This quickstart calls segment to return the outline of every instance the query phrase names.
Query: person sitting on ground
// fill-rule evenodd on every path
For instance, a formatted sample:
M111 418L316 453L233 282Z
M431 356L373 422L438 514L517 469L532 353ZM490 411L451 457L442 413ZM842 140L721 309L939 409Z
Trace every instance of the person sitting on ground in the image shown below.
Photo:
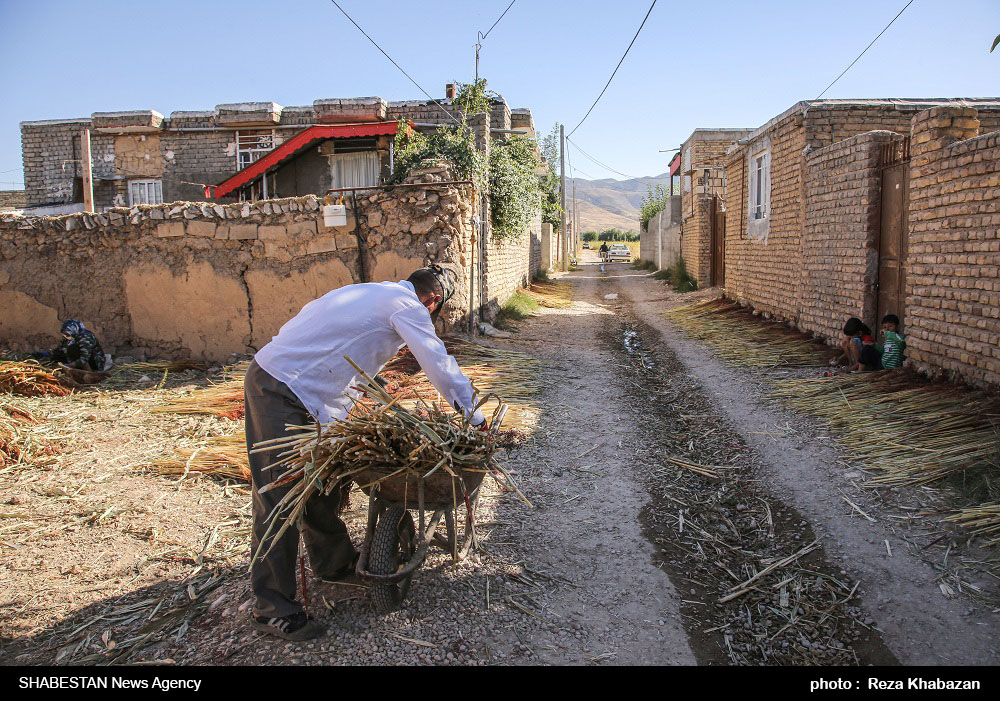
M406 344L430 380L448 403L467 415L472 425L484 431L489 427L481 411L475 408L474 389L436 334L434 321L456 288L454 274L438 265L417 270L404 281L354 284L338 288L305 305L253 358L245 378L245 431L252 481L253 532L251 553L263 553L251 563L250 582L254 601L251 624L256 629L290 640L307 640L324 634L324 626L308 617L296 597L296 563L300 528L289 527L278 540L268 533L268 517L292 485L261 490L283 475L269 467L281 458L270 452L251 452L255 444L287 436L288 427L325 423L345 418L359 395L360 376L344 357L348 356L372 377ZM301 532L314 574L326 581L337 581L353 571L358 557L338 510L343 495L337 489L328 494L318 493L309 500L303 515Z
M837 373L852 372L861 369L861 356L863 347L862 338L865 334L866 327L862 321L854 316L847 320L843 329L844 338L840 344L842 352L841 356L834 360L834 364L846 362L845 366L839 369Z
M52 351L43 351L32 354L35 358L46 359L64 365L70 368L97 371L104 371L107 360L102 348L95 335L84 326L80 321L69 319L64 322L61 327L62 340Z
M904 357L904 352L906 345L905 336L898 331L900 322L898 316L891 314L886 314L882 320L882 334L883 338L881 363L884 369L893 369L902 367Z
M860 357L861 370L869 372L882 369L882 365L879 351L875 344L875 339L872 337L870 329L865 325L863 325L862 347Z

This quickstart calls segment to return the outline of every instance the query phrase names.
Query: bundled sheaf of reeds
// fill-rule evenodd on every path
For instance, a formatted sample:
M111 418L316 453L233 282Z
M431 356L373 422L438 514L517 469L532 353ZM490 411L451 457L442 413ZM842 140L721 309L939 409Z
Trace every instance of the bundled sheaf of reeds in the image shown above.
M28 397L43 396L68 396L72 391L70 383L47 370L37 362L29 360L21 362L15 361L0 361L0 393L14 394Z
M150 465L151 469L162 474L176 475L182 478L192 475L201 474L250 482L251 479L246 448L245 432L241 431L230 435L214 437L210 439L203 445L196 448L183 448L175 450L174 456L153 461Z
M345 419L314 427L298 427L300 433L256 444L252 452L278 452L269 469L276 471L273 481L261 491L287 485L291 487L270 515L268 532L277 540L291 526L299 521L310 498L317 493L328 493L356 480L362 488L370 488L397 477L407 484L436 477L439 483L451 480L453 504L468 503L464 484L469 475L492 475L502 487L523 496L508 473L492 458L501 445L494 431L483 431L471 426L465 416L441 408L435 404L423 404L413 411L404 407L348 358L367 384L362 388L369 402L358 401ZM492 418L494 424L505 410L502 402ZM411 497L415 505L418 495L414 493Z
M853 456L877 472L870 482L885 485L923 485L972 468L1000 465L1000 402L982 394L927 382L908 372L882 371L873 373L857 373L824 378L777 381L773 395L785 400L789 405L825 419L838 431L838 439Z
M36 426L42 422L28 411L9 405L0 405L0 469L20 464L34 464L42 458L50 458L60 451L57 443L32 431L29 427Z
M831 351L818 341L792 329L780 322L753 315L749 310L722 297L665 311L664 316L689 336L709 344L722 359L737 365L762 368L787 367L810 367L824 365L831 356Z
M186 415L212 415L235 420L243 418L245 413L244 402L243 379L241 375L241 377L194 391L187 395L170 399L165 403L150 409L155 413L172 413Z

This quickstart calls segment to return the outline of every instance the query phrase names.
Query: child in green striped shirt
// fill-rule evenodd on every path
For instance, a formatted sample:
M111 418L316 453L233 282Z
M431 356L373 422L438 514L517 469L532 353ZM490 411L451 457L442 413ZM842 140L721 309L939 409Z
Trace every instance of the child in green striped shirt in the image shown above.
M902 366L904 358L903 352L906 346L905 336L898 332L899 324L899 318L893 314L886 314L882 320L883 339L881 360L883 368L888 369L898 368Z

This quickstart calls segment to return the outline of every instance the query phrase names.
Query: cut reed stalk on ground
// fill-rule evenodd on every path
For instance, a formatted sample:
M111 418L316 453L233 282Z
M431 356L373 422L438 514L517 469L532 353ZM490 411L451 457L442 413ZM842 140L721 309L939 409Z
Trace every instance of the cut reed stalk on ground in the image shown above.
M832 353L818 341L792 329L782 323L755 316L749 310L722 297L666 311L664 316L688 335L710 345L720 358L738 365L763 368L784 367L809 367L825 365Z
M570 307L572 303L571 298L572 285L566 282L547 280L536 280L529 286L529 294L543 307L562 309Z
M890 486L923 485L957 474L983 470L993 474L1000 465L1000 401L988 394L930 382L906 371L889 370L871 373L858 373L822 378L777 381L772 395L783 400L790 406L826 420L838 434L837 439L854 459L876 473L869 484ZM987 505L965 508L949 521L975 529L985 527L994 507ZM994 538L989 544L997 545L1000 538Z

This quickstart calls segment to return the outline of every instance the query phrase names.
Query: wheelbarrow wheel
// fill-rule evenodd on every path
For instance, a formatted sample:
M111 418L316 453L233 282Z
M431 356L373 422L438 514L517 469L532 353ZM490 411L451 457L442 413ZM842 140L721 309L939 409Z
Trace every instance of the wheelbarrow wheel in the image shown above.
M375 528L370 547L369 562L369 572L376 575L387 575L395 573L401 564L406 564L416 551L416 534L414 525L410 512L401 506L394 505L386 508L379 518ZM377 583L370 588L373 606L378 614L388 613L398 608L409 586L412 574L400 583Z

